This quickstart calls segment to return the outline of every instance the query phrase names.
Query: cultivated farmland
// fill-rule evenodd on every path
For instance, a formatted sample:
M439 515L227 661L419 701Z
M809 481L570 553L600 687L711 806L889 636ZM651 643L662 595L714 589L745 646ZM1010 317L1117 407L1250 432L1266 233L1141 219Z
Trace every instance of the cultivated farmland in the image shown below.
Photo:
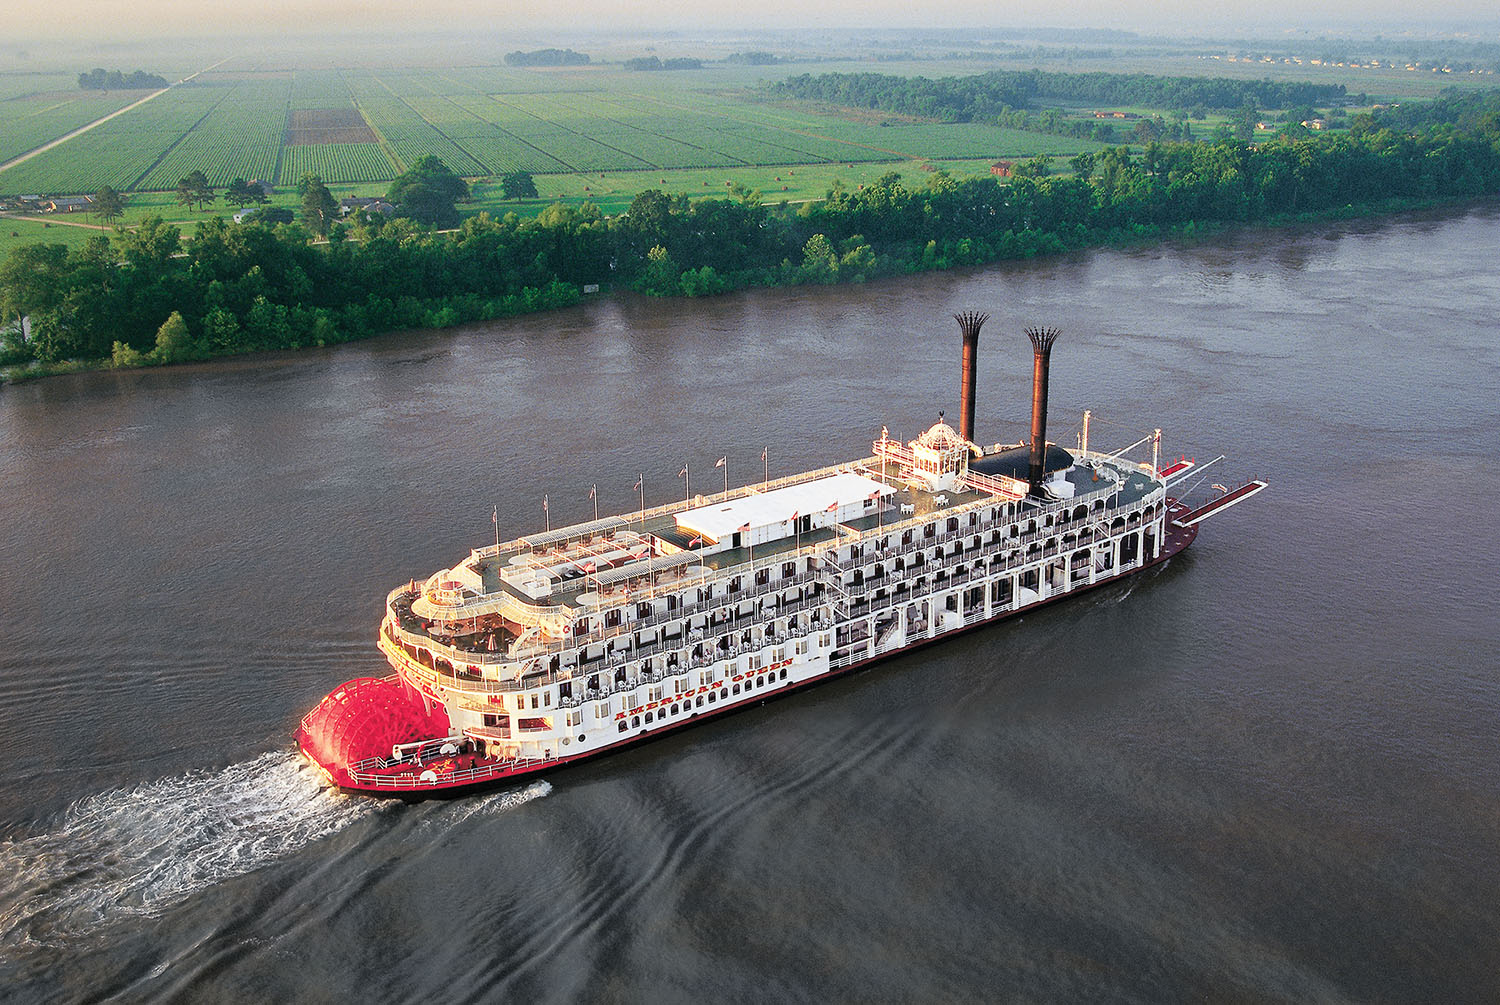
M1098 144L977 124L881 123L818 113L805 107L765 103L727 87L723 78L632 74L608 69L546 73L491 66L459 69L210 71L58 147L0 173L0 194L89 192L106 183L124 191L166 191L193 170L202 170L216 187L237 177L267 179L285 188L310 171L332 184L388 182L422 156L434 154L461 175L479 178L520 170L542 175L721 170L783 166L1019 158L1042 152L1067 155ZM27 151L125 104L125 96L60 97L0 124L0 157Z

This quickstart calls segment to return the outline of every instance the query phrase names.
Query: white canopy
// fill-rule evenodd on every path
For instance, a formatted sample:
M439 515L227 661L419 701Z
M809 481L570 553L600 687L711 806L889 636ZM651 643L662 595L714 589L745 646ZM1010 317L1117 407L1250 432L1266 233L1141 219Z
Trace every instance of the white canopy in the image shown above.
M822 526L864 514L867 503L894 494L895 488L851 472L842 472L834 475L687 511L677 515L676 522L680 529L716 542L748 527L752 537L759 540L767 536L755 533L760 529L785 525L795 516L811 516L813 526Z

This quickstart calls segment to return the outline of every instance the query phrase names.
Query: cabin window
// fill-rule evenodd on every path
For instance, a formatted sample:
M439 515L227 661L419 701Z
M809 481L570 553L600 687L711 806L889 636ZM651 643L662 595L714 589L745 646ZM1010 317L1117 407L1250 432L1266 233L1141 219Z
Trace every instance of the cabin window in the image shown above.
M787 677L787 670L784 668L779 671L779 679L784 681Z

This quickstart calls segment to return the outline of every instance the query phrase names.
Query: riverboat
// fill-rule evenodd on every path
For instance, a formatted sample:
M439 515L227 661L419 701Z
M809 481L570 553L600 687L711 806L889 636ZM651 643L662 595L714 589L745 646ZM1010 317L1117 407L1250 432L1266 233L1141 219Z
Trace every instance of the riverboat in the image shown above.
M963 337L960 426L956 430L943 417L915 439L902 443L882 429L867 456L810 471L712 493L618 515L504 541L498 539L422 580L403 583L387 595L377 643L393 673L350 680L330 693L300 721L295 742L333 785L345 791L413 799L457 795L624 748L1129 576L1166 561L1192 544L1201 522L1266 488L1260 479L1225 487L1202 505L1190 506L1173 493L1206 466L1185 458L1160 464L1160 430L1124 450L1101 452L1090 447L1088 411L1075 450L1045 441L1047 381L1054 330L1029 329L1034 362L1031 443L983 446L974 441L975 354L983 313L956 314ZM1151 460L1128 460L1129 451L1150 445Z

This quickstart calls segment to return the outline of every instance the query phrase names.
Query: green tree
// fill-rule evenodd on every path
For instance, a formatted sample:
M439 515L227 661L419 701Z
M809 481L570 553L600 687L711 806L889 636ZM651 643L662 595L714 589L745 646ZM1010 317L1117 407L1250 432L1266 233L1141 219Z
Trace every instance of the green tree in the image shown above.
M434 155L426 155L419 159L393 183L387 194L387 200L398 207L398 213L420 222L442 228L458 227L460 220L455 203L468 199L470 194L468 184Z
M298 184L298 189L302 191L301 218L304 225L319 235L326 235L337 216L338 206L331 193L318 175L305 174Z
M215 307L205 316L203 324L204 331L203 338L204 347L210 353L218 355L233 352L239 348L240 332L239 322L233 313L222 307Z
M833 283L838 279L839 260L829 239L822 233L812 235L804 245L803 262L800 272L802 281L816 283Z
M148 357L152 362L160 364L170 364L188 361L196 356L196 348L187 325L180 312L174 310L157 332L155 347Z
M95 195L93 202L93 212L108 224L121 216L124 210L124 201L118 192L108 185L103 185Z
M202 170L194 170L180 180L176 192L177 202L184 206L196 205L200 211L216 200L216 193Z
M264 201L264 194L259 185L252 186L242 178L235 178L227 187L225 193L225 201L236 207L241 207L251 203L258 203Z
M61 244L29 244L15 249L0 266L0 323L19 325L23 318L34 317L57 311L62 305L67 293L71 271L68 261L68 248Z
M1253 140L1258 114L1255 105L1248 102L1234 113L1231 120L1234 139L1241 143L1248 143Z
M538 193L533 176L529 172L521 171L507 173L501 177L502 194L505 199L538 198Z

